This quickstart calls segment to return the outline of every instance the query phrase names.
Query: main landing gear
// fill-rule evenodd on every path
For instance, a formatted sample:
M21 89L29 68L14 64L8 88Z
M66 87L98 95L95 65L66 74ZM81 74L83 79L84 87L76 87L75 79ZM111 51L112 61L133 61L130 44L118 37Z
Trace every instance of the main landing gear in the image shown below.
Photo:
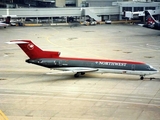
M144 78L144 76L140 76L140 80L143 80Z
M78 73L74 74L74 77L77 78L81 75L84 75L86 73L84 72L76 72Z
M140 76L140 80L144 80L144 76ZM151 80L156 79L154 77L150 77L152 78L148 78Z

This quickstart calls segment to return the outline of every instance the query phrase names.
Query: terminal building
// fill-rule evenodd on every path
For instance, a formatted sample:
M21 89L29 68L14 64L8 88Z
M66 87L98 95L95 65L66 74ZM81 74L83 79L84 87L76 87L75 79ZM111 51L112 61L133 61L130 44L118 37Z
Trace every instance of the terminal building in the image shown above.
M124 19L124 11L129 11L134 12L138 11L151 10L155 10L160 9L160 0L154 0L156 1L150 0L134 0L136 1L128 0L2 0L2 2L0 2L0 6L2 7L0 11L0 17L3 17L8 15L13 16L11 15L16 16L19 18L34 18L38 19L44 17L48 17L52 22L55 17L65 17L67 21L67 17L71 17L78 18L83 21L87 18L89 18L93 19L97 21L114 20L120 20Z
M82 7L80 6L87 7L100 7L111 6L113 1L114 2L118 1L116 0L2 0L3 3L7 3L21 5L27 6L26 5L34 7ZM122 0L118 0L120 2L124 1Z
M131 3L131 1L138 2L160 2L160 0L2 0L1 4L2 3L15 4L22 6L24 5L24 6L41 7L101 7L112 6L112 3L115 2L126 2L130 1Z

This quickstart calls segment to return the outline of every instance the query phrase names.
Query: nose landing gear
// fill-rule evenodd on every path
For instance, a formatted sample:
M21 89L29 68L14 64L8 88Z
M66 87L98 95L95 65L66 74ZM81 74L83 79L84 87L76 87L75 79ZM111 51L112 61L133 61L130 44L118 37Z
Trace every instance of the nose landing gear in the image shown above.
M144 76L140 76L140 80L143 80L144 78Z

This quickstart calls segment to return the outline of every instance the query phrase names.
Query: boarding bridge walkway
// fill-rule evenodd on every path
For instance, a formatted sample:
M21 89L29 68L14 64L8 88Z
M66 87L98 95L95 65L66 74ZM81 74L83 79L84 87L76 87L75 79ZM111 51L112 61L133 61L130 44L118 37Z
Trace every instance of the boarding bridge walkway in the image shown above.
M98 16L107 15L116 15L120 14L119 10L120 11L119 9L121 9L117 6L109 6L107 7L94 7L84 8L85 12L84 16L85 15L86 17L86 15L90 16L90 17L95 19L97 21L101 21L101 17Z
M19 18L38 17L67 17L80 16L85 16L87 15L94 19L98 21L100 21L100 17L98 16L105 15L118 15L119 13L119 8L118 6L114 6L112 7L91 7L83 8L85 7L66 8L23 8L7 9L0 9L0 17L2 18L8 16L15 16Z

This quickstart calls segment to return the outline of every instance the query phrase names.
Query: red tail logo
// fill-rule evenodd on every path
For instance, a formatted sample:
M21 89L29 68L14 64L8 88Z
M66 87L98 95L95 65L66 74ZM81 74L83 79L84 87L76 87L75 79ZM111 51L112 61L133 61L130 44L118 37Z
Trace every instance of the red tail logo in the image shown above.
M155 22L150 15L147 17L147 24L154 24Z
M29 50L33 50L34 49L34 45L30 43L27 45L27 46Z

